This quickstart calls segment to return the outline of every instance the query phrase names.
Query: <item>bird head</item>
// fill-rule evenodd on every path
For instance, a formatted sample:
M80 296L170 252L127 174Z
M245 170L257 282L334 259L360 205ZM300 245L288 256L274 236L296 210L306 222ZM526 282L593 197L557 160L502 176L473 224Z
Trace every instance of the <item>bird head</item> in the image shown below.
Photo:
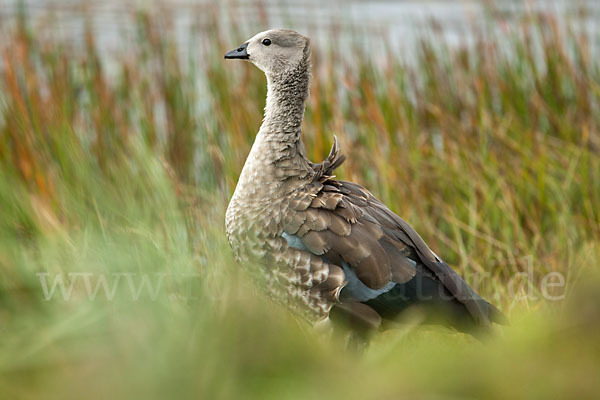
M268 75L282 73L295 67L310 56L310 39L292 30L280 29L271 29L257 34L241 45L237 48L225 54L225 59L240 59L247 60L251 62Z

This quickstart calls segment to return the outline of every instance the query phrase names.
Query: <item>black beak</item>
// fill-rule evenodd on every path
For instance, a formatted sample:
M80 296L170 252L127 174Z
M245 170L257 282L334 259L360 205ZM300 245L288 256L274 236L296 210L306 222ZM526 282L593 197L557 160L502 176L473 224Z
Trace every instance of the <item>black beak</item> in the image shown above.
M249 59L249 54L248 56L247 49L248 43L244 43L239 47L225 54L224 58L227 59Z

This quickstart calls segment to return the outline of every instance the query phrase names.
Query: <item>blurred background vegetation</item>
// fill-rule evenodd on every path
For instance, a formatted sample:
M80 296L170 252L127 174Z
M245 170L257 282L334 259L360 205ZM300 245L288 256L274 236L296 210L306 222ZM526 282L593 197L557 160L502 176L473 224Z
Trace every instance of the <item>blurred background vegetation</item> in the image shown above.
M441 22L433 19L414 31L410 44L394 35L395 25L367 29L354 22L334 20L328 29L294 22L295 7L278 6L282 23L313 37L314 57L313 78L304 127L308 156L317 162L326 156L335 133L348 157L338 176L364 185L416 228L435 251L471 282L486 273L477 290L509 315L512 324L486 344L442 328L419 327L409 321L404 328L379 335L363 355L345 351L343 337L324 337L268 301L233 261L224 232L224 210L262 118L266 88L263 74L248 64L224 62L223 54L257 32L272 27L273 3L186 5L190 24L178 25L177 2L130 8L115 15L117 30L103 33L94 22L103 9L85 6L77 10L81 29L65 29L62 9L38 8L5 4L0 27L0 398L254 398L261 399L352 398L594 398L599 393L600 353L600 286L597 281L600 252L600 35L585 28L599 11L581 5L558 14L537 6L510 12L490 2L464 28L466 36L452 37ZM567 286L551 288L550 295L566 298L551 302L540 284L550 271L563 274ZM105 35L118 38L115 51L100 44ZM71 295L56 286L53 297L46 294L60 277ZM102 276L114 293L104 291Z

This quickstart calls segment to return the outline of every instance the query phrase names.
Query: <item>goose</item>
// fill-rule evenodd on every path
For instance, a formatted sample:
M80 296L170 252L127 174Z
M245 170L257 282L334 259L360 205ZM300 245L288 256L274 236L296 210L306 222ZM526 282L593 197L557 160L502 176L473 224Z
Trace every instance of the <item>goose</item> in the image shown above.
M334 172L345 160L335 137L329 156L320 163L313 163L307 159L302 139L302 124L309 87L311 63L310 39L292 30L272 29L257 34L235 49L225 54L225 59L239 59L249 61L265 73L267 81L267 94L264 118L243 168L226 212L226 232L236 260L250 268L262 281L271 297L314 324L325 321L336 323L364 337L389 325L408 309L417 308L422 311L426 322L446 325L475 336L477 332L488 331L493 323L506 323L505 318L499 310L479 296L454 270L432 251L417 232L405 221L394 213L366 189L355 183L335 179Z

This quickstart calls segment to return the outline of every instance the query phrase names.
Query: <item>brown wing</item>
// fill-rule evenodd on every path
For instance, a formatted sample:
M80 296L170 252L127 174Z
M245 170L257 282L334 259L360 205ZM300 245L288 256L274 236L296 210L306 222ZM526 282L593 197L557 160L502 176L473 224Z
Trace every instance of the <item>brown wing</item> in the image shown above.
M309 197L305 191L297 196L309 200L292 202L295 206L288 219L284 220L284 232L289 235L295 235L311 253L322 256L334 265L341 265L345 262L365 285L372 289L381 289L390 282L403 283L411 279L417 272L406 256L412 251L397 235L390 235L374 217L368 213L370 205L368 192L357 192L358 186L348 189L343 182L328 179L323 182L314 182L303 190L311 192Z
M297 194L297 198L291 204L289 216L284 222L284 233L299 237L306 248L313 254L322 256L329 262L336 265L342 265L342 260L351 267L358 279L371 289L380 289L392 282L404 283L412 279L418 271L409 258L423 266L426 271L431 273L457 300L463 303L476 322L485 325L489 324L487 303L472 290L463 279L435 254L409 224L390 210L367 190L356 184L333 179L333 170L343 162L343 157L339 153L336 140L329 156L323 163L312 165L317 173L314 181Z
M385 237L392 238L408 247L408 254L412 258L416 255L417 261L425 267L426 271L430 271L449 292L455 299L464 304L471 315L478 324L489 325L488 315L489 305L447 264L432 251L416 231L405 221L394 213L365 189L356 184L348 182L337 182L339 189L351 202L356 198L366 197L366 204L361 209L364 215L375 221L384 233Z
M313 182L295 194L295 198L290 203L288 216L284 221L284 232L289 235L294 235L300 238L304 246L313 254L323 256L331 263L342 266L342 260L351 267L359 279L371 289L380 289L390 282L403 283L411 279L417 271L407 258L411 251L402 237L386 232L383 226L369 211L373 197L369 192L357 185L333 180L333 171L346 159L340 153L336 137L332 149L326 160L319 164L312 165L316 173Z

